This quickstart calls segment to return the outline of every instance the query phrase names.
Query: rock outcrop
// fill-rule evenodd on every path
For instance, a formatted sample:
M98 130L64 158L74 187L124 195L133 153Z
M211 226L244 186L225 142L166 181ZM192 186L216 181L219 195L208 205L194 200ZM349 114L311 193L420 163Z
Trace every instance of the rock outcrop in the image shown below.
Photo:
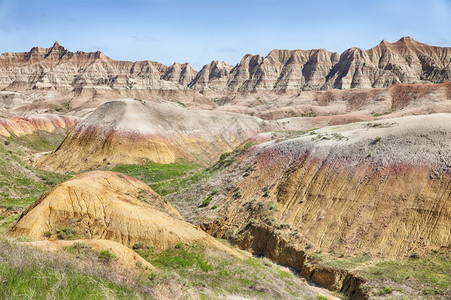
M210 89L217 92L227 92L227 83L230 71L233 67L225 62L219 61L213 61L209 64L205 65L189 85L190 88L197 89Z
M203 164L207 164L213 162L223 153L233 149L246 139L258 133L272 128L269 123L258 118L236 114L205 111L191 111L170 102L159 103L128 99L106 102L80 123L76 127L56 150L38 162L38 166L45 169L59 171L78 171L85 170L122 163L142 163L149 160L160 163L171 163L179 161L188 161Z
M188 63L182 65L177 63L169 67L157 62L147 61L130 62L124 61L116 61L99 52L86 53L80 51L73 53L56 42L51 48L36 47L25 53L5 53L0 56L0 89L20 91L31 89L69 91L80 94L84 91L107 89L122 91L183 91L187 89L202 90L210 90L224 95L235 92L244 93L263 91L268 92L298 92L302 90L365 88L384 88L396 83L443 83L451 80L451 48L434 47L416 41L409 37L405 37L394 43L390 43L384 40L378 45L368 50L357 48L348 49L341 54L330 52L324 49L304 50L273 50L265 57L247 54L235 68L225 62L215 61L205 65L198 74Z
M223 180L212 178L212 182L221 183L210 204L219 206L216 210L192 208L199 213L190 220L205 220L204 229L219 238L234 231L236 243L245 248L250 247L252 238L246 237L248 230L269 225L290 244L295 244L312 249L352 255L367 252L374 256L387 257L403 257L411 255L415 252L422 254L437 249L450 249L451 211L451 121L450 114L435 114L427 116L416 116L344 125L317 130L262 143L249 149L245 154L234 158L238 161L222 174ZM185 195L177 195L186 203L191 202L183 197L202 199L207 195L195 195L190 191ZM264 254L274 258L281 249L266 245L264 249L274 249ZM192 190L203 191L202 187L197 187Z
M10 230L8 235L15 236L24 235L36 240L41 240L52 235L62 235L67 234L75 237L89 239L104 239L118 242L126 246L132 246L139 241L158 251L162 251L173 247L179 243L193 244L198 243L220 249L236 255L234 251L220 243L210 236L181 219L178 213L170 204L166 202L147 185L133 178L119 173L102 171L97 171L81 174L57 186L44 194L24 212Z
M148 89L171 90L180 90L185 88L178 82L185 82L192 78L195 72L189 64L178 67L174 65L169 68L157 62L147 61L132 62L122 61L116 61L99 52L93 52L89 53L78 51L74 53L68 50L56 42L51 48L34 47L29 52L19 53L3 53L0 57L0 88L9 90L38 89L68 89L80 92L83 88L106 87L117 89ZM180 73L170 75L175 71Z

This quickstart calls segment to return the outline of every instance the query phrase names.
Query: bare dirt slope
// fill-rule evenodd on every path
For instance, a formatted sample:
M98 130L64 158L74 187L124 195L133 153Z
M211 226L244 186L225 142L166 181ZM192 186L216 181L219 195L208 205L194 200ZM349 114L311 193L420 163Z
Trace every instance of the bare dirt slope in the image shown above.
M77 126L66 138L58 149L41 160L38 164L41 168L60 171L77 171L96 168L121 163L142 163L148 160L160 163L172 163L178 161L188 161L201 164L208 164L217 159L221 153L232 150L246 139L258 133L273 128L270 123L254 117L228 113L218 113L207 111L190 111L171 103L158 103L129 99L123 99L104 104Z
M245 248L251 248L270 257L278 257L282 250L274 245L275 241L281 239L301 249L332 251L336 253L353 254L366 252L377 257L403 257L418 253L428 253L435 249L450 249L451 213L451 116L447 114L436 114L427 116L415 116L330 127L262 143L233 158L235 162L220 175L212 177L204 186L217 188L219 192L214 195L210 205L217 205L219 209L197 208L198 200L207 197L208 189L203 194L194 192L203 190L202 185L173 197L182 206L192 203L193 207L184 211L197 211L196 215L187 216L193 221L204 220L203 229L218 237L227 236Z

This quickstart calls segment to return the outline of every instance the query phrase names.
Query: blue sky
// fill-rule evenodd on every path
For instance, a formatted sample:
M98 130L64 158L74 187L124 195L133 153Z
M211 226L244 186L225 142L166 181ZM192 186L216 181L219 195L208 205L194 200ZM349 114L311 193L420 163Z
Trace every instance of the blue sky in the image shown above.
M234 66L247 53L266 55L271 49L306 49L323 48L340 53L353 46L367 49L376 45L383 39L393 42L404 36L409 36L424 43L451 48L451 0L401 0L343 1L245 0L126 0L122 1L108 0L0 0L0 52L20 52L27 51L34 46L50 47L56 40L71 51L101 51L111 58L130 61L143 60L153 60L169 65L176 61L181 63L191 62L197 70L213 59L226 61Z

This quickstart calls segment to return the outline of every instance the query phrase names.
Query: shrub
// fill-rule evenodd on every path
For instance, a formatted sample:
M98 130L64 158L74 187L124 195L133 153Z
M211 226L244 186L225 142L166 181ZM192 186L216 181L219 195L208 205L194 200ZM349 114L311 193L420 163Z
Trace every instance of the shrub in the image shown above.
M76 230L72 228L68 227L65 228L57 230L57 236L59 239L68 240L78 239L78 234Z
M145 246L143 242L141 241L137 242L132 246L132 249L136 250L137 249L143 249Z
M91 246L90 248L87 244L80 242L75 242L75 243L70 246L71 247L66 247L64 248L67 252L84 256L88 252L86 251L91 250Z
M73 249L79 250L84 249L88 247L85 243L80 242L76 242L70 247Z
M104 262L105 263L109 263L115 259L116 259L116 256L108 250L104 250L100 252L98 257L100 261Z
M378 293L381 295L386 294L390 294L392 293L394 289L390 287L386 287Z
M238 199L242 197L242 195L239 187L238 186L235 190L235 192L233 196L234 199Z
M268 209L271 210L275 209L276 208L276 204L272 201L271 200L268 204Z
M209 205L212 200L213 196L213 194L212 196L211 194L207 196L202 202L199 207L205 207Z

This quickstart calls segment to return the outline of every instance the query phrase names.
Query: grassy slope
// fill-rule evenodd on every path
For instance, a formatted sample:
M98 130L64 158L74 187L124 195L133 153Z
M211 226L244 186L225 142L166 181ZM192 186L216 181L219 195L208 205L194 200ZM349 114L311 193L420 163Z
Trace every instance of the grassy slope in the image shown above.
M0 299L143 299L153 299L162 294L171 299L179 298L182 294L184 299L215 299L222 298L226 295L236 295L261 299L315 299L315 295L301 279L290 271L274 264L266 259L249 258L245 260L240 260L223 252L196 245L189 246L181 245L160 253L155 253L150 249L136 249L139 253L157 268L153 271L145 271L138 273L118 267L114 259L106 260L102 259L102 252L96 252L83 243L76 243L72 247L56 252L45 252L14 242L0 241Z
M12 137L8 138L0 137L0 206L7 207L15 207L22 208L27 206L39 197L43 192L69 178L70 176L40 170L33 167L25 160L34 154L55 149L64 138L64 134L59 134L43 132L38 133L21 137Z
M363 287L374 298L390 296L399 299L421 297L429 297L434 294L435 299L448 299L451 295L451 259L449 252L441 251L435 251L424 257L415 256L410 258L395 260L385 260L375 259L367 254L360 255L348 258L337 258L330 254L314 253L313 256L317 258L321 264L339 269L346 269L366 279L367 283Z
M306 289L306 283L289 270L276 265L265 259L250 257L243 261L218 250L210 249L197 245L190 246L179 244L174 248L156 254L150 249L136 249L138 253L156 267L157 271L152 273L152 282L156 285L171 285L176 282L182 283L190 293L199 295L201 299L216 299L221 298L225 295L238 295L255 299L310 299L315 296Z
M141 287L131 284L125 284L121 281L119 276L114 277L114 272L107 263L101 262L97 253L82 253L78 252L73 255L64 252L48 253L15 243L0 241L0 279L2 283L0 287L0 299L137 299L144 298Z
M202 167L188 163L161 164L150 162L146 165L128 164L115 166L112 171L120 172L136 178L146 183L154 189L158 193L163 196L174 192L174 187L179 184L186 178L202 172Z
M394 296L402 299L403 295L434 295L438 297L446 297L450 295L451 269L451 262L448 256L438 253L422 258L391 261L378 261L364 255L346 259L323 255L317 257L326 265L351 270L369 280L365 287L376 297ZM204 253L193 254L197 249L185 249L187 254L178 248L158 255L141 251L142 255L152 263L159 267L159 271L151 276L153 284L174 284L167 278L177 278L183 281L185 285L196 288L209 297L222 294L235 292L251 296L262 295L252 289L256 282L263 282L269 286L267 273L263 278L256 276L253 270L259 262L250 260L244 263L233 262L233 264L214 256L209 256L207 260ZM4 139L0 144L0 206L15 206L22 207L29 204L44 191L69 177L33 169L22 158L37 152L53 150L64 136L41 135ZM117 165L113 170L135 177L149 184L152 188L163 196L173 193L181 192L196 183L204 182L210 177L229 165L234 161L233 155L223 155L216 165L207 169L191 164L167 164L149 163L145 165ZM17 215L7 216L0 216L0 233L17 218ZM180 258L188 260L187 265L180 268L177 262ZM214 289L204 289L205 284ZM166 262L172 262L169 266ZM271 276L275 276L273 271Z
M347 269L365 278L368 282L364 288L368 289L373 296L382 297L389 295L402 299L406 294L408 297L430 295L445 298L451 294L451 261L449 256L444 253L433 253L429 256L417 259L386 260L382 261L364 254L348 258L338 258L337 255L314 254L323 264L337 268ZM213 166L207 169L195 168L189 170L188 166L180 165L148 165L144 166L130 165L125 169L120 170L132 176L140 176L158 192L164 195L175 193L182 193L191 186L200 182L206 182L211 176L216 174L235 161L234 155L238 152L224 156ZM166 174L174 168L187 171L172 173L170 177L160 174ZM151 180L147 180L145 176L146 171L153 175ZM155 176L155 172L162 172Z

